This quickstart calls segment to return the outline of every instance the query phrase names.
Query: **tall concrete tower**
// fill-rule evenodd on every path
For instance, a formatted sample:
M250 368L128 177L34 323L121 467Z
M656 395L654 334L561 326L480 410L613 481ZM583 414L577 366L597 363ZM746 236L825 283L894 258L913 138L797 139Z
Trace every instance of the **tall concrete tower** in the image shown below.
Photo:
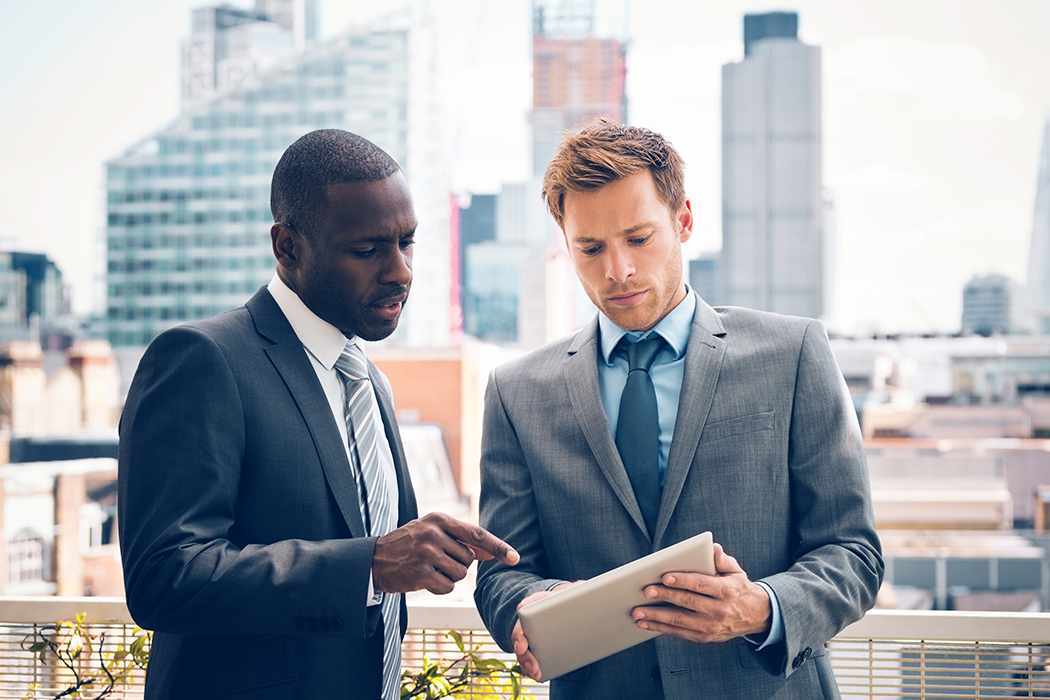
M1039 159L1038 176L1028 263L1027 286L1030 310L1036 317L1036 327L1039 333L1050 334L1050 113L1045 120Z
M802 316L819 317L826 313L826 279L825 204L822 185L822 124L821 49L801 43L797 37L798 16L794 13L779 12L744 16L745 55L742 61L722 66L723 279L725 303Z

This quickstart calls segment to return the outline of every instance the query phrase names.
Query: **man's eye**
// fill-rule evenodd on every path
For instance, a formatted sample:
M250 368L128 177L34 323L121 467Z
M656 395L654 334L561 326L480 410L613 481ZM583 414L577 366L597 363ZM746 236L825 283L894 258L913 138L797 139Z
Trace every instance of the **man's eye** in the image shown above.
M375 254L376 250L374 247L369 249L357 250L352 250L350 251L354 256L362 259L371 257Z
M585 255L593 255L597 254L600 250L600 246L593 246L591 247L583 248L581 252Z
M414 245L414 239L405 239L400 241L400 245L401 249L406 250Z

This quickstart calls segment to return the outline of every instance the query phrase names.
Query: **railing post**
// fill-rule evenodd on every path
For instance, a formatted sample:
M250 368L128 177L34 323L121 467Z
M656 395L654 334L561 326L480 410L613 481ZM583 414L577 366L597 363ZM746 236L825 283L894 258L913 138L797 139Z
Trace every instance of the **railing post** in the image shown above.
M947 579L947 558L944 551L938 551L935 560L935 610L948 610Z
M1050 611L1050 552L1044 549L1041 565L1041 607L1043 611Z

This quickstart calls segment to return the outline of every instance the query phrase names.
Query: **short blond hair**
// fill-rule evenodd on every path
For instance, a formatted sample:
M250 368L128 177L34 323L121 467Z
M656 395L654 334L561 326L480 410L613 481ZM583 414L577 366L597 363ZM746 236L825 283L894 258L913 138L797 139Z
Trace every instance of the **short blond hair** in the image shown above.
M640 127L618 124L606 119L601 119L577 133L567 135L561 142L544 175L541 193L548 209L560 227L564 228L564 194L569 191L579 192L598 189L612 182L632 175L646 168L652 175L658 195L674 216L685 201L684 174L684 162L676 150L662 135Z

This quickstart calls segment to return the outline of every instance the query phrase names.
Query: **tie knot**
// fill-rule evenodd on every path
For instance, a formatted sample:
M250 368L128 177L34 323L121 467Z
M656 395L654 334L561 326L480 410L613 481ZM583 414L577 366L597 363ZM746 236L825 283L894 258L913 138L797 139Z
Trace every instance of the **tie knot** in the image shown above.
M355 380L368 379L368 374L367 367L364 355L360 348L355 344L348 341L334 366L351 380Z
M626 351L629 364L629 372L638 369L648 372L656 357L664 345L665 341L661 336L657 335L651 338L632 343L625 338L624 342L628 343L626 347Z

